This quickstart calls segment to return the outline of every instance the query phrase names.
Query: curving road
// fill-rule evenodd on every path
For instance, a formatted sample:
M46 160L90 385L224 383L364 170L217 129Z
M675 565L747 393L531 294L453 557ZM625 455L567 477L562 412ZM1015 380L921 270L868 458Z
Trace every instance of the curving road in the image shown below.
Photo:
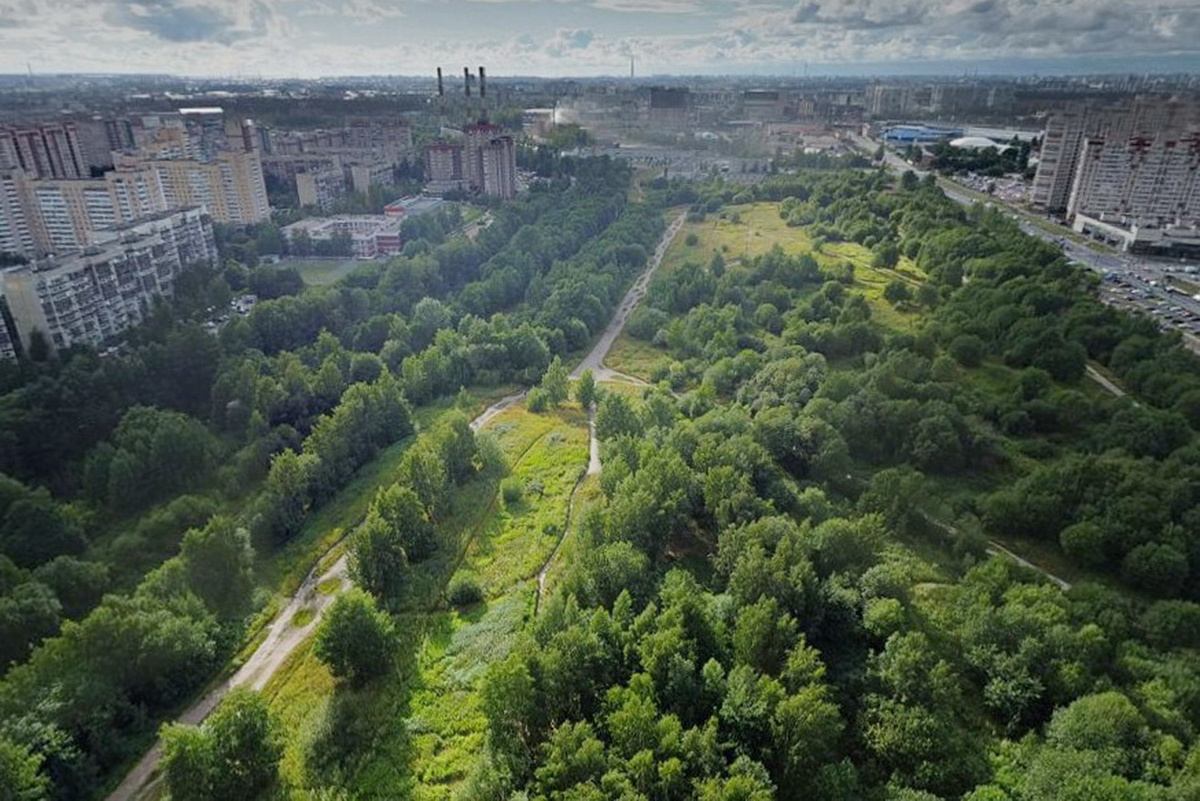
M269 625L267 636L250 657L232 676L215 686L177 717L176 722L195 725L203 721L231 689L244 686L260 691L280 667L313 632L326 609L349 582L347 557L344 555L324 572L318 573L320 564L313 569L296 592ZM612 372L603 368L603 361L623 328L630 312L646 294L650 278L661 262L671 242L683 224L686 215L682 214L668 228L644 271L629 290L597 344L570 375L577 379L585 369L591 368L599 381ZM162 756L162 744L159 740L130 771L105 801L134 801L147 788ZM522 400L527 393L519 392L505 397L488 407L469 424L476 432L499 414ZM598 444L594 434L594 414L589 414L589 463L586 476L600 471ZM311 612L311 619L302 627L292 622L303 609ZM557 546L539 575L539 595L550 563L558 552ZM322 593L317 588L336 581L336 590Z

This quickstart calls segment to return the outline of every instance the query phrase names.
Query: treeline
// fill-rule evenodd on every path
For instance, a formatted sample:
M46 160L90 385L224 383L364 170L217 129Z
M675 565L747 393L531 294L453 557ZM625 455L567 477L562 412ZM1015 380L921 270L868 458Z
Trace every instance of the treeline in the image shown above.
M65 680L90 686L94 660L47 662L63 641L112 603L132 603L143 594L141 574L175 553L188 528L203 528L221 507L241 510L236 522L259 550L269 551L297 534L308 515L335 494L364 462L413 431L409 407L477 383L533 382L554 355L601 324L662 230L656 210L624 209L629 172L613 162L578 164L574 179L544 183L518 201L493 211L493 222L472 242L457 239L413 248L418 254L360 268L338 285L259 303L248 317L232 319L216 337L162 309L127 354L101 359L89 352L63 354L60 362L28 366L0 412L0 437L12 442L10 470L26 482L12 481L0 539L8 556L0 556L0 594L7 659L19 661L67 616L82 618L36 649L11 697ZM115 711L85 722L88 702L82 694L57 713L53 704L0 714L0 735L42 753L35 731L49 726L58 745L74 754L70 776L51 774L53 797L80 797L75 776L102 776L141 745L155 718L195 688L228 653L219 649L186 658L190 670L171 677L170 691L157 696L114 693ZM536 287L537 298L572 292L580 307L542 320L527 294ZM163 615L152 620L164 630L147 633L145 661L158 659L153 643L170 644L176 619ZM52 479L56 496L35 487ZM518 258L524 247L536 248L525 264ZM110 590L121 591L87 613Z

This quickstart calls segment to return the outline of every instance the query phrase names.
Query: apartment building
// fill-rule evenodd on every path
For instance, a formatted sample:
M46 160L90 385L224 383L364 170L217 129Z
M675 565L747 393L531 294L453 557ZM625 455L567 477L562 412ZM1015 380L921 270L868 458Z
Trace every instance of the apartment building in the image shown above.
M515 145L512 137L502 136L491 140L480 148L479 154L481 181L480 191L487 196L496 197L507 200L515 197L517 192L515 153Z
M211 160L177 159L145 159L127 156L118 163L118 171L147 169L155 174L161 186L168 207L203 206L217 223L250 224L269 219L270 209L260 157L256 151L230 151L217 151Z
M141 218L167 210L168 206L156 175L145 170L105 174L102 178L83 180L36 180L19 170L0 174L0 251L16 253L31 258L85 247L95 241L94 232L99 229L129 224Z
M27 348L35 332L41 332L53 348L59 349L76 344L100 345L142 320L156 298L173 296L176 278L185 270L199 265L216 266L217 254L210 219L200 208L190 208L160 214L131 225L116 227L96 233L97 244L66 256L49 258L4 271L0 280L15 330L7 332L8 345L0 336L0 357L12 358L17 341Z
M300 206L316 206L324 210L346 195L346 184L344 171L340 168L299 173L295 175L295 180Z
M1067 210L1069 215L1082 214L1103 220L1122 220L1144 225L1196 225L1200 219L1200 131L1177 136L1135 137L1130 138L1088 137L1083 141Z
M1156 169L1186 169L1187 158L1180 155L1179 143L1200 129L1200 111L1195 102L1164 96L1140 96L1131 103L1117 105L1101 105L1079 102L1068 104L1048 118L1031 198L1034 207L1052 213L1088 212L1093 199L1104 205L1129 208L1131 214L1143 214L1141 202L1129 194L1138 192ZM1174 175L1161 178L1169 184L1184 180L1185 176ZM1117 190L1123 199L1113 200L1110 194ZM1145 214L1157 214L1149 207L1145 207ZM1080 179L1087 181L1086 187L1077 185ZM1089 163L1082 163L1086 152Z
M0 170L20 170L33 178L46 179L76 179L88 177L89 171L75 124L70 122L61 123L0 127Z

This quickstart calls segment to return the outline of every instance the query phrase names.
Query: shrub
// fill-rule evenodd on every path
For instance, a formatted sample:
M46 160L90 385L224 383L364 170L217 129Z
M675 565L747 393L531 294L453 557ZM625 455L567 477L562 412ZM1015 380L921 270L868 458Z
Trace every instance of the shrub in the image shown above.
M502 497L506 506L516 504L522 501L524 496L524 488L522 482L516 478L507 478L502 482L501 489Z
M452 606L460 608L470 606L484 600L484 593L474 576L456 576L451 582L447 594L448 601Z

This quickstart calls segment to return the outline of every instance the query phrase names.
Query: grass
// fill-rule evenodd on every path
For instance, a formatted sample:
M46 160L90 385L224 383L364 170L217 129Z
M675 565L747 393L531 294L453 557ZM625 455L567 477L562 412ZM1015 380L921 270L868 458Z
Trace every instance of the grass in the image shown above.
M534 429L549 428L528 445L510 468L510 476L526 487L521 501L499 507L472 543L467 559L479 575L480 583L489 598L499 597L515 584L535 576L555 548L566 522L568 501L580 474L586 469L588 458L588 439L585 416L579 411L559 411L544 421L521 408L513 408L497 418L493 428Z
M605 360L605 365L611 369L649 382L656 365L669 363L670 357L665 351L643 341L634 338L626 334L622 334L617 339Z
M725 207L724 217L710 214L701 222L686 222L668 249L659 270L667 274L688 261L707 264L715 252L720 252L728 263L736 263L742 259L765 254L777 243L789 256L809 252L812 248L812 240L804 229L788 227L778 214L779 203L763 202ZM686 244L690 234L696 234L697 244L691 247ZM738 214L739 222L733 223L731 217Z
M347 275L364 262L356 259L321 259L315 260L297 259L291 260L285 259L280 261L280 266L296 268L307 286L326 286L336 282Z
M499 497L499 477L478 477L454 492L452 512L440 523L454 546L413 568L412 597L396 620L403 640L397 649L402 661L392 675L362 691L337 686L307 644L298 649L266 687L266 696L288 733L282 769L288 797L303 798L319 783L341 786L352 798L449 799L485 752L486 722L478 692L488 665L506 656L533 609L537 573L557 545L557 535L545 533L545 526L566 524L568 503L588 454L586 416L574 405L541 415L516 405L497 416L486 427L510 463L508 475L526 484L525 498L506 509ZM473 575L485 589L487 600L463 610L445 609L440 596L455 573ZM354 737L364 737L331 768L328 764L342 739L354 743ZM598 481L585 486L590 497L598 497ZM528 490L536 480L544 487L541 496Z

